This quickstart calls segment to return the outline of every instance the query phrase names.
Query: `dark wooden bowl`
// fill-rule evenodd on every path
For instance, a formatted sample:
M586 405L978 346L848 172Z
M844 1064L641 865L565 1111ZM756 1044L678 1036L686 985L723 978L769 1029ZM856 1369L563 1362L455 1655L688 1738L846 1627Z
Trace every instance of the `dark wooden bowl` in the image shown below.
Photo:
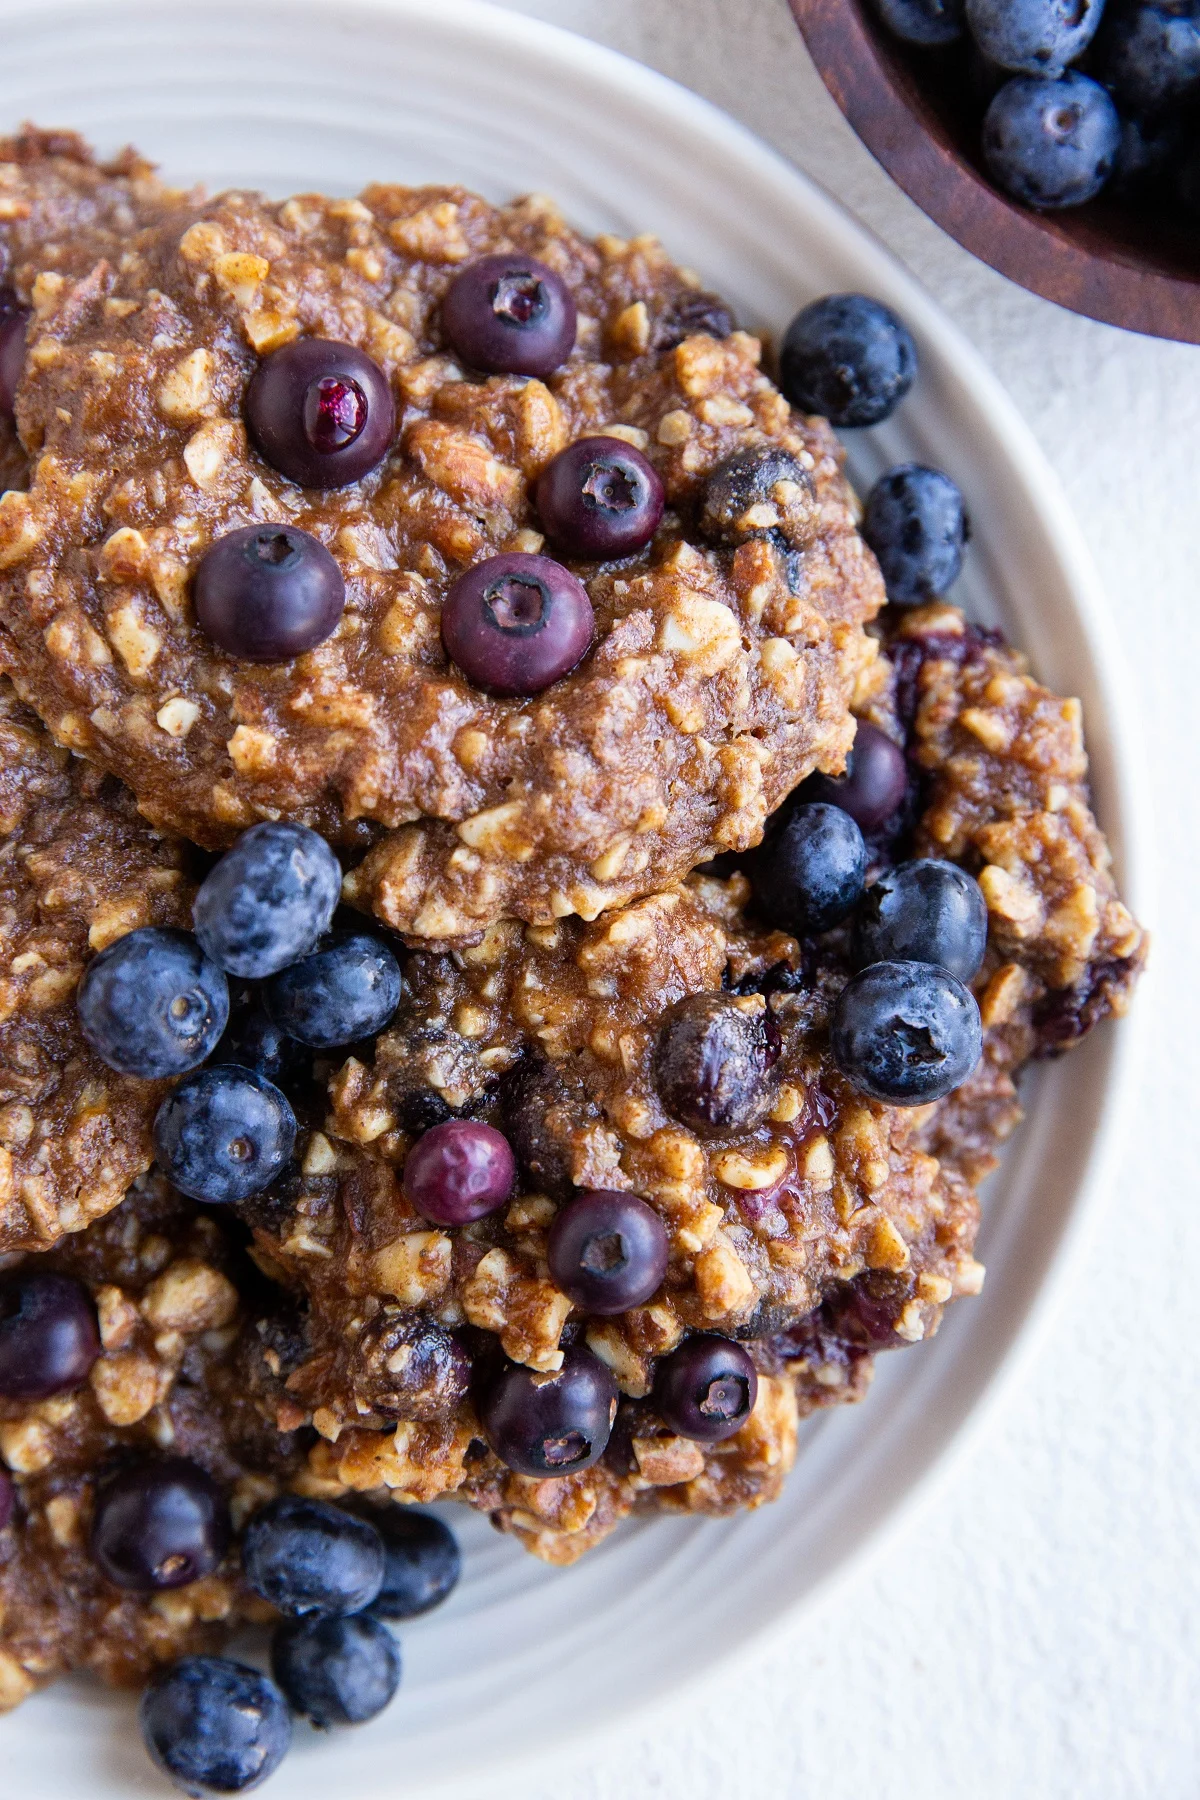
M1101 196L1082 207L1044 215L1025 209L992 186L980 154L980 123L987 100L974 83L966 49L918 50L896 40L860 0L789 0L792 11L828 90L858 135L892 177L928 215L968 250L1021 286L1076 312L1142 333L1189 342L1200 342L1200 233L1190 235Z

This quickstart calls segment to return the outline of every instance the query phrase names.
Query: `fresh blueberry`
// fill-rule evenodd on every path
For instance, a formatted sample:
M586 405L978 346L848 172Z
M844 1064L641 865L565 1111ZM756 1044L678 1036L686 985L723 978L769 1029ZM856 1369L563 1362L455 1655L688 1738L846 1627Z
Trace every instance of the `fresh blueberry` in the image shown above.
M329 1617L356 1614L372 1604L380 1592L386 1565L381 1536L368 1521L320 1500L285 1494L256 1512L243 1530L242 1560L245 1576L253 1591L287 1617Z
M965 0L967 22L975 42L984 54L1006 69L1029 75L1055 77L1080 56L1096 32L1106 0Z
M425 1219L443 1225L465 1225L492 1213L511 1199L516 1183L516 1161L507 1139L493 1127L475 1121L451 1119L424 1132L410 1151L404 1165L403 1186L406 1197Z
M1108 188L1108 194L1123 200L1159 206L1171 203L1173 180L1187 153L1187 134L1183 119L1170 113L1163 119L1122 118L1120 142Z
M500 1460L517 1473L537 1477L572 1475L593 1465L605 1450L618 1407L617 1387L609 1369L587 1350L577 1346L565 1349L563 1367L553 1375L540 1374L524 1366L508 1363L487 1384L480 1400L479 1415L487 1441Z
M291 1742L291 1718L284 1697L270 1679L242 1663L213 1656L190 1656L167 1668L153 1680L140 1701L139 1722L146 1748L155 1764L189 1796L220 1795L248 1792L272 1774L284 1758Z
M340 894L342 876L338 860L326 842L314 831L297 824L264 822L247 829L201 884L192 910L196 934L208 955L229 973L253 980L265 978L309 955L329 928Z
M873 426L889 417L911 388L917 372L917 351L910 333L898 317L884 304L860 294L843 294L818 299L799 313L787 329L780 356L781 386L789 402L806 412L824 415L837 427Z
M77 1010L82 1033L106 1065L120 1072L149 1079L178 1075L200 1066L212 1052L227 1024L230 1001L225 975L192 934L181 930L154 927L132 931L103 949L86 968L77 992Z
M863 894L868 859L862 831L850 814L834 804L811 803L798 806L779 835L755 859L752 881L757 908L770 924L798 936L819 934L837 924L851 912Z
M14 409L16 392L24 369L27 324L31 315L29 309L21 306L14 292L7 287L0 290L0 410L11 417Z
M230 1023L213 1056L214 1063L232 1063L254 1070L274 1085L285 1089L288 1082L302 1072L305 1060L305 1047L282 1030L253 995L245 995L232 1009Z
M1106 89L1073 69L1056 81L1020 76L1006 83L990 104L984 119L983 146L986 163L999 185L1024 204L1043 210L1079 205L1097 195L1113 171L1120 140L1120 120Z
M1156 116L1191 100L1200 89L1200 0L1126 0L1123 5L1111 0L1095 44L1094 73L1110 89L1119 108L1135 115Z
M854 977L840 994L832 1022L831 1045L836 1065L856 1089L874 1099L898 1105L921 1105L943 1097L965 1082L979 1060L983 1041L979 1009L972 993L945 969L927 963L890 961L873 964Z
M15 1511L16 1491L11 1477L6 1470L0 1469L0 1532L4 1531L12 1521Z
M907 766L904 753L887 734L866 721L859 721L844 773L840 776L830 776L819 773L810 776L796 793L800 804L817 803L836 806L851 817L865 836L878 831L896 811L905 797L908 783Z
M941 471L918 464L904 464L890 470L873 487L867 499L862 528L863 536L879 561L890 602L904 607L937 598L949 588L961 569L969 529L961 492L953 481Z
M449 1527L433 1515L395 1506L385 1511L377 1511L371 1515L385 1547L385 1574L380 1592L370 1609L376 1616L395 1622L425 1614L445 1601L460 1579L463 1559L456 1539Z
M561 366L571 354L576 334L576 307L569 289L559 275L539 260L515 252L484 257L463 267L450 284L442 304L442 327L449 345L465 364L487 372L547 376Z
M554 560L540 555L508 553L483 560L461 574L448 591L442 610L441 630L445 651L470 682L499 696L536 695L578 665L590 646L596 628L591 601L582 583Z
M696 1441L709 1443L722 1441L737 1432L753 1412L758 1388L757 1372L748 1354L738 1345L718 1335L703 1334L686 1339L682 1345L659 1363L654 1386L655 1403L664 1423L677 1434Z
M668 1237L660 1215L644 1201L625 1191L597 1190L581 1192L557 1213L549 1235L546 1254L551 1276L559 1288L584 1312L602 1316L618 1314L649 1300L664 1280L668 1258Z
M264 458L290 480L304 487L334 488L359 480L377 466L389 449L395 426L395 407L390 384L382 369L362 351L347 343L307 337L299 338L272 353L259 366L246 392L245 415L249 431Z
M757 1011L728 993L692 995L668 1008L660 1025L654 1049L654 1076L660 1098L671 1116L700 1131L729 1131L755 1123L769 1104L771 1090L769 1076L781 1050L778 1030L768 1012Z
M892 32L906 42L924 47L945 45L957 41L964 32L964 13L963 0L875 0L880 16Z
M183 1457L167 1457L130 1464L102 1486L97 1496L90 1537L91 1555L110 1582L124 1589L145 1593L181 1587L211 1573L221 1562L230 1541L231 1525L228 1507L218 1486L203 1469Z
M232 1064L220 1064L192 1073L164 1100L156 1115L153 1134L157 1162L170 1181L190 1198L214 1204L235 1204L263 1190L281 1173L291 1158L297 1129L295 1116L285 1095L255 1071Z
M535 505L548 536L567 553L578 558L603 559L622 557L644 549L658 528L664 508L664 488L655 468L640 452L619 438L599 436L578 440L556 455L541 473L535 491Z
M241 660L270 663L287 662L318 646L330 636L342 618L346 585L336 560L314 536L292 525L268 524L242 527L216 539L202 558L192 586L197 623L221 651Z
M403 987L399 962L389 946L369 931L334 932L316 951L273 976L263 992L269 1014L284 1031L302 1043L321 1049L343 1046L376 1035L388 1023L399 1005Z
M308 1717L317 1728L364 1723L387 1707L398 1687L401 1670L399 1647L382 1621L368 1613L350 1617L321 1617L284 1623L277 1627L272 1637L271 1660L272 1674L294 1711Z
M854 921L853 958L858 969L880 962L917 962L939 965L965 984L971 982L982 963L987 941L987 906L976 879L953 863L934 859L917 859L886 870L867 891Z
M0 1400L39 1401L79 1387L86 1379L101 1350L96 1311L87 1287L72 1277L27 1266L0 1278Z
M700 529L712 541L733 546L755 539L782 539L789 544L804 539L816 513L811 475L790 452L770 443L739 450L718 464L705 483L700 516Z

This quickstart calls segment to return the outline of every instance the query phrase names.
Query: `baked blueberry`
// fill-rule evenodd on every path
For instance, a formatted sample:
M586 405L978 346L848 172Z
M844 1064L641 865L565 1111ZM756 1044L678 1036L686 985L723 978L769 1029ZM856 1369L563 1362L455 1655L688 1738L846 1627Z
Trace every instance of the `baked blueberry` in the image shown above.
M374 469L387 453L395 427L395 404L387 375L366 353L347 343L308 337L295 339L263 360L248 387L245 404L246 423L257 448L266 460L290 480L304 487L333 489L358 480Z
M911 388L917 372L917 351L910 332L892 310L878 301L857 293L827 296L805 307L792 321L784 338L780 359L780 385L790 402L805 412L820 414L841 428L875 425L889 417Z
M119 1072L144 1078L166 1078L197 1068L212 1053L228 1022L230 1003L226 976L191 933L171 928L150 927L133 931L106 947L86 967L77 992L77 1011L82 1034L104 1062Z
M444 1602L460 1580L462 1565L461 1552L452 1530L436 1517L404 1506L374 1513L373 1520L385 1546L385 1570L383 1584L370 1610L381 1618L396 1621L420 1616Z
M219 1064L189 1074L159 1107L153 1130L155 1152L161 1170L188 1197L214 1204L236 1204L263 1190L283 1171L292 1156L297 1128L295 1116L285 1096L258 1072L232 1064Z
M0 1399L16 1401L41 1401L79 1387L86 1379L101 1350L95 1306L86 1286L71 1276L26 1266L0 1278Z
M924 47L945 45L956 41L964 34L964 0L875 0L880 16L892 32L906 42Z
M890 470L874 485L867 499L861 532L880 564L890 602L904 606L926 602L945 593L961 569L969 529L961 492L953 481L941 471L918 464L904 464Z
M0 290L0 410L11 417L14 409L16 392L24 367L27 323L31 315L28 309L20 305L11 289Z
M11 1477L6 1470L0 1469L0 1532L4 1531L12 1521L15 1510L15 1488Z
M700 514L700 528L712 541L733 546L755 539L780 539L790 543L803 539L817 514L811 477L795 456L778 446L766 443L737 451L717 465L705 483Z
M556 1215L547 1242L547 1260L553 1281L582 1311L595 1315L615 1315L646 1302L657 1291L667 1270L668 1237L660 1215L643 1200L625 1191L595 1190L579 1193Z
M677 1434L699 1442L720 1442L737 1432L753 1412L758 1389L757 1372L748 1354L737 1344L713 1333L690 1337L657 1365L653 1398L664 1423Z
M982 1032L978 1005L969 989L945 969L924 962L877 962L852 978L839 997L832 1020L831 1045L835 1062L851 1084L871 1098L897 1105L921 1105L941 1098L961 1085L976 1067L982 1049Z
M335 932L311 954L273 976L264 989L265 1004L272 1018L290 1036L309 1046L323 1049L342 1046L376 1035L389 1022L400 1002L403 986L399 962L384 940L367 931Z
M282 1693L268 1677L237 1661L211 1656L191 1656L176 1662L153 1679L139 1703L139 1723L145 1745L154 1763L189 1796L246 1793L271 1776L284 1757L291 1742L291 1717Z
M619 438L600 436L581 439L557 454L542 472L535 489L535 505L548 537L568 554L583 559L619 558L641 550L654 536L664 511L664 489L655 468L639 451Z
M319 1500L284 1494L254 1513L243 1531L241 1551L244 1574L253 1591L287 1617L330 1617L354 1614L373 1604L381 1589L385 1568L384 1545L371 1522Z
M329 928L341 890L342 870L330 846L316 833L303 825L266 821L247 829L201 884L192 910L196 934L208 955L230 973L253 981L265 978L308 955Z
M907 765L904 752L888 735L868 722L859 720L844 774L838 776L812 774L796 792L800 804L818 803L836 806L849 815L867 837L882 828L904 800L908 784Z
M987 943L987 906L977 880L953 863L935 859L916 859L886 870L867 891L853 923L853 961L860 970L873 963L911 961L939 965L966 984L973 979L982 962Z
M1096 40L1093 71L1112 93L1119 107L1136 116L1156 117L1192 99L1200 89L1200 0L1129 0L1108 6Z
M124 1468L102 1486L97 1495L90 1536L90 1554L110 1582L124 1589L146 1593L184 1586L212 1572L221 1562L230 1541L231 1525L228 1507L219 1487L201 1467L181 1456L142 1460Z
M514 1472L537 1477L571 1475L591 1466L604 1453L619 1404L616 1385L610 1370L587 1350L577 1346L566 1349L562 1368L555 1374L540 1374L522 1365L507 1363L486 1382L479 1403L479 1415L486 1439L496 1455Z
M497 1129L477 1121L452 1119L428 1129L412 1147L405 1162L402 1179L405 1196L424 1218L443 1225L462 1225L487 1216L505 1204L514 1193L517 1172L514 1154L506 1138Z
M1113 169L1120 141L1120 121L1110 96L1100 84L1072 69L1055 81L1022 76L1007 82L988 107L983 126L983 152L989 169L1001 188L1033 208L1050 209L1079 205L1095 196L1104 186Z
M363 1327L349 1350L346 1365L354 1393L367 1401L371 1410L390 1420L446 1420L470 1392L471 1359L464 1345L438 1321L421 1313L385 1304Z
M654 1049L654 1076L660 1098L672 1116L700 1131L729 1131L755 1123L770 1102L770 1073L780 1054L779 1032L768 1012L754 1009L749 1002L724 993L692 995L668 1008L660 1025Z
M727 304L718 296L702 290L685 290L669 303L657 314L651 329L651 348L660 352L675 348L689 337L696 335L706 335L718 340L727 339L736 328L736 321Z
M472 684L499 695L534 695L576 667L591 645L595 627L594 614L586 589L571 573L550 558L517 552L487 558L461 574L450 588L442 607L441 634L447 654Z
M441 306L442 329L451 348L466 365L488 372L545 376L554 372L570 356L576 336L576 306L570 291L560 276L539 260L515 252L484 257L463 267L452 280Z
M1056 77L1081 54L1096 33L1106 0L965 0L967 22L976 44L985 55L1004 68L1026 75Z
M798 936L821 934L849 915L863 894L868 859L862 831L853 818L839 806L819 802L798 805L784 827L755 860L751 879L757 909L770 924Z
M212 1057L215 1063L231 1063L254 1070L275 1086L285 1088L290 1080L301 1074L305 1060L304 1046L282 1030L253 995L247 995L232 1008L230 1023Z
M197 623L220 649L240 660L274 663L288 662L324 642L338 626L345 605L345 584L336 560L315 537L293 525L267 524L242 527L215 540L201 560L192 586Z
M320 1617L282 1623L273 1633L271 1652L272 1674L294 1711L308 1717L317 1728L364 1723L387 1707L399 1685L401 1665L399 1646L384 1624L369 1612L349 1617Z

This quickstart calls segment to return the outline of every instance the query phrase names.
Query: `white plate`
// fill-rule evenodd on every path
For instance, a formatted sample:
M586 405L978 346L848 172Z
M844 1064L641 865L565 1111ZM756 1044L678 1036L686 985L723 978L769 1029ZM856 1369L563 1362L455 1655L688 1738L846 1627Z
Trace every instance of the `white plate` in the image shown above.
M888 462L915 456L945 466L964 487L975 529L963 595L976 613L1001 617L1047 681L1083 697L1098 808L1135 901L1143 868L1119 674L1092 572L1050 470L1002 392L935 306L856 223L741 128L684 90L593 44L470 0L329 1L208 0L204 7L155 0L4 0L0 122L76 126L107 151L130 139L175 177L288 192L306 187L351 192L371 179L460 180L494 198L542 188L586 231L652 232L735 304L745 324L779 331L801 303L821 292L859 288L892 302L915 330L922 375L895 421L853 444L853 466L863 480ZM459 1786L477 1796L486 1775L652 1701L812 1601L929 1477L1022 1339L1111 1150L1129 1028L1101 1031L1080 1053L1043 1071L1030 1095L1030 1116L989 1199L982 1249L990 1271L983 1298L956 1306L934 1344L886 1359L868 1404L809 1426L785 1497L776 1507L727 1522L676 1521L628 1527L570 1572L548 1571L477 1519L452 1509L467 1548L467 1578L447 1608L405 1633L406 1679L395 1707L373 1726L319 1740L306 1732L269 1790L274 1800L394 1800ZM162 1791L144 1763L128 1705L81 1684L40 1696L2 1725L4 1790L27 1800L103 1799Z

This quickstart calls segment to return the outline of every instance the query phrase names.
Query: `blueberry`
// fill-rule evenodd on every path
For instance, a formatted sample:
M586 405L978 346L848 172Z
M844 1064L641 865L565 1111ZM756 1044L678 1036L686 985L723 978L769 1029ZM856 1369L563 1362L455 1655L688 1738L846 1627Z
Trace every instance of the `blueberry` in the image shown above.
M371 471L388 452L395 426L395 407L390 384L382 369L364 352L347 343L308 337L297 339L273 352L260 364L246 392L245 415L249 431L263 457L290 480L304 487L333 488L357 481Z
M571 556L592 559L619 558L641 550L650 542L661 520L664 507L664 487L653 465L637 450L619 438L599 436L581 439L556 455L541 473L535 491L535 505L548 536Z
M469 366L488 372L545 376L554 372L570 356L576 336L576 307L569 289L558 274L537 259L517 253L486 256L461 268L450 284L442 304L442 328L452 350Z
M150 1079L179 1075L199 1066L211 1054L227 1024L230 1002L225 975L192 934L180 930L154 927L134 930L106 947L88 964L79 985L76 1001L80 1030L104 1063L122 1073Z
M712 541L733 546L758 538L781 539L788 543L804 541L817 512L810 475L790 452L771 444L747 447L725 459L710 474L705 485L700 515L700 528Z
M1120 121L1108 93L1097 83L1073 70L1056 81L1020 76L1006 83L992 101L984 118L983 147L986 163L1000 187L1030 207L1045 209L1076 206L1092 198L1103 188L1114 167L1120 139Z
M757 1372L749 1356L740 1346L721 1336L708 1334L691 1337L658 1364L653 1397L663 1422L680 1435L699 1442L720 1442L737 1432L753 1412L758 1388Z
M1176 171L1185 159L1187 138L1183 122L1176 114L1153 120L1126 117L1121 120L1121 136L1108 189L1109 194L1122 200L1159 205L1169 204Z
M170 1181L188 1197L214 1204L234 1204L263 1190L283 1171L292 1156L297 1128L295 1116L285 1096L257 1072L232 1064L220 1064L198 1071L184 1079L160 1106L154 1124L154 1146L158 1163Z
M305 1048L281 1028L255 999L248 996L233 1008L230 1023L213 1056L213 1062L232 1063L254 1070L280 1089L302 1072L305 1060Z
M349 1372L354 1392L386 1419L442 1420L452 1414L470 1390L471 1361L463 1345L434 1318L386 1304L365 1324L349 1355Z
M1159 115L1193 98L1200 89L1200 0L1126 0L1123 5L1111 0L1095 44L1094 73L1110 89L1118 106L1136 115Z
M918 464L904 464L890 470L872 488L866 504L861 533L879 561L890 602L904 607L937 598L949 588L961 569L969 529L962 496L956 484L941 471Z
M484 559L457 577L443 603L441 629L445 651L470 682L499 696L536 695L578 665L591 645L595 626L592 604L584 586L561 565L544 556L510 553Z
M316 832L297 824L263 822L246 830L199 887L193 910L195 932L208 955L230 973L252 980L265 978L309 955L329 927L340 895L342 873L334 852Z
M218 1486L203 1469L183 1457L169 1457L136 1462L123 1469L100 1488L96 1501L90 1540L91 1556L111 1583L122 1588L145 1593L181 1587L213 1572L222 1560L230 1540L231 1526L228 1507Z
M287 1617L330 1617L358 1613L375 1601L382 1585L386 1565L382 1540L371 1523L325 1502L294 1495L285 1495L270 1502L251 1517L242 1535L242 1560L245 1576L253 1591Z
M399 1004L403 986L399 962L387 944L367 930L333 933L316 951L273 976L263 992L269 1014L284 1031L302 1043L321 1049L343 1046L376 1035L390 1021Z
M89 1290L74 1277L26 1266L0 1278L0 1400L39 1401L76 1388L85 1381L101 1350L96 1312Z
M292 525L268 524L242 527L216 539L202 558L192 587L197 622L210 639L230 656L247 661L278 663L292 660L325 641L338 626L345 604L345 585L338 563L314 536Z
M770 1073L781 1051L778 1030L769 1014L752 1010L733 995L715 993L689 996L666 1010L657 1034L653 1062L655 1082L663 1105L676 1119L700 1131L726 1131L742 1128L759 1120L771 1098Z
M155 1677L140 1701L139 1722L146 1747L154 1763L188 1795L244 1793L257 1786L275 1771L291 1745L291 1718L283 1696L273 1682L254 1669L230 1659L208 1656L193 1656L182 1659Z
M625 1191L597 1190L580 1193L557 1213L547 1243L547 1260L553 1281L576 1305L591 1315L615 1315L648 1301L660 1286L667 1270L668 1237L660 1215L642 1200Z
M317 1728L363 1723L378 1715L389 1703L397 1690L401 1672L399 1647L382 1621L368 1613L350 1617L319 1617L280 1624L273 1633L271 1653L272 1674L295 1712L307 1716Z
M408 1154L402 1174L405 1196L422 1216L432 1222L447 1225L463 1225L491 1214L510 1200L516 1185L516 1161L507 1139L493 1127L475 1121L451 1119L424 1132Z
M424 1614L444 1602L460 1580L462 1560L457 1540L449 1527L433 1515L394 1505L386 1511L377 1511L371 1515L385 1546L385 1571L383 1585L370 1610L375 1615L395 1622Z
M663 308L656 316L651 331L651 346L655 351L664 352L675 348L689 337L696 335L706 335L718 340L728 339L736 327L734 316L720 296L702 290L685 290Z
M837 924L851 912L863 894L867 865L867 854L862 832L850 814L834 804L811 803L798 806L779 835L761 852L753 867L753 890L758 909L770 924L798 936L819 934Z
M488 1382L479 1402L479 1416L487 1441L495 1453L512 1471L536 1477L572 1475L593 1465L605 1450L617 1409L617 1388L610 1370L587 1350L577 1346L566 1349L562 1368L553 1375L539 1374L525 1366L508 1363Z
M24 368L27 323L31 315L29 309L20 306L10 288L0 291L0 409L11 418L14 409L16 393Z
M11 1476L0 1467L0 1532L4 1531L12 1521L15 1510L16 1492Z
M832 1022L831 1045L835 1062L852 1086L869 1097L896 1105L920 1105L943 1097L965 1082L977 1064L983 1046L979 1008L970 990L944 969L927 963L890 961L873 964L854 977L840 994Z
M967 22L976 43L983 53L1004 68L1028 75L1055 77L1080 56L1097 30L1106 0L965 0Z
M793 319L784 338L780 360L780 384L788 400L803 411L826 416L834 426L857 427L878 424L890 416L912 386L917 370L917 351L910 332L887 306L861 294L831 295L813 302Z
M866 721L859 721L844 773L835 777L818 773L809 777L796 792L800 804L819 803L836 806L849 815L866 836L878 831L892 816L905 798L908 782L905 754L884 732Z
M945 45L956 41L963 35L964 25L963 0L876 0L877 9L884 22L892 32L906 42L924 47Z
M886 870L867 891L854 922L853 957L857 969L879 962L918 962L939 965L965 984L971 982L982 963L987 941L987 906L976 879L953 863L933 859L917 859Z

